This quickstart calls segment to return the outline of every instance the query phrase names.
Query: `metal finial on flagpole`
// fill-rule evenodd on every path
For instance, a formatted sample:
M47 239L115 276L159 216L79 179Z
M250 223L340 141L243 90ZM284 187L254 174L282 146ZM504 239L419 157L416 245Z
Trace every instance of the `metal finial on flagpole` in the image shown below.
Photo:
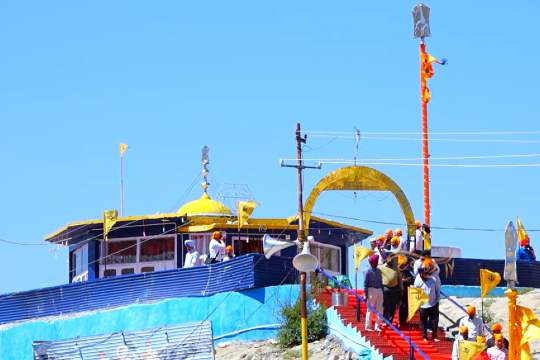
M208 181L209 169L208 170L209 160L209 147L205 145L202 149L202 176L204 180L202 184L201 185L205 194L209 193L208 192L208 188L210 184Z
M412 11L414 26L414 38L420 38L423 43L424 37L430 37L431 35L429 21L430 8L426 5L421 3L414 7Z

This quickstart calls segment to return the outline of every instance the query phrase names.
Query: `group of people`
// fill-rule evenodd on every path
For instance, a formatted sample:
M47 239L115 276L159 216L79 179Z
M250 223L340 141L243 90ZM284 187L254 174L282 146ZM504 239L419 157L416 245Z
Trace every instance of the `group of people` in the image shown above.
M439 277L440 268L430 256L430 232L429 227L416 221L416 236L409 244L403 240L403 235L401 229L387 230L384 235L371 240L371 247L374 253L368 259L370 266L366 273L364 280L364 292L369 304L382 315L388 322L393 322L396 312L398 312L398 326L406 325L408 314L408 287L414 287L421 288L428 297L427 301L421 305L420 316L424 342L428 340L428 334L430 330L433 341L438 341L437 334L439 318L439 304L441 283ZM365 325L366 331L378 331L383 325L377 315L372 319L372 311L368 308ZM414 253L418 258L411 264L406 254Z
M210 264L230 260L235 256L232 245L226 245L225 236L220 231L216 231L211 234L211 239L209 243L208 255L200 255L196 248L196 244L194 240L186 240L184 244L186 251L184 264L183 268L189 268L205 264Z
M508 356L508 340L503 337L502 332L503 326L499 323L492 325L490 335L486 330L483 321L476 314L476 308L473 306L466 307L467 315L459 321L459 332L454 341L452 352L452 360L460 360L459 344L463 341L472 341L478 344L482 344L484 349L473 357L473 360L507 360Z

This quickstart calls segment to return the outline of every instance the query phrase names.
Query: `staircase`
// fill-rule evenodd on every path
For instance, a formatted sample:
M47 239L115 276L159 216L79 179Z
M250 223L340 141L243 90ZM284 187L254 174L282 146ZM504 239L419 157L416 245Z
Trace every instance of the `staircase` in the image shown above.
M409 360L410 347L408 342L387 325L380 333L373 331L369 332L365 331L365 321L366 307L364 303L360 301L360 322L356 321L356 298L354 294L350 292L347 306L336 306L335 308L345 325L351 324L360 334L366 338L385 356L392 356L394 360ZM422 333L419 326L419 316L418 312L410 322L399 329L432 360L451 360L451 356L453 341L445 338L444 337L444 332L441 328L438 333L440 342L434 342L431 340L426 344L422 338ZM328 307L331 306L331 292L323 292L317 296L317 299ZM414 353L415 359L423 359L416 351ZM358 289L358 294L363 296L363 291ZM394 325L398 326L395 320Z

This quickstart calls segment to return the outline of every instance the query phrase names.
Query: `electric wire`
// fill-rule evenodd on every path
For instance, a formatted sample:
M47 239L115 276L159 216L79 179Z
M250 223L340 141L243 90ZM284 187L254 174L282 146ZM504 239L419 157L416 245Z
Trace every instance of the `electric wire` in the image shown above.
M531 135L540 134L540 130L527 130L525 131L457 131L429 131L428 134L445 135L463 135L467 136L472 135L491 136L498 135ZM363 131L360 133L370 135L423 135L423 132L391 131L384 132L382 131ZM349 131L307 131L304 133L315 135L349 135L352 133Z
M332 214L321 212L311 212L311 214L346 219L359 221L368 223L372 223L384 225L407 226L407 224L402 222L396 222L382 221L369 219L365 219L356 217L340 215ZM503 232L507 230L498 228L476 228L449 226L430 226L431 229L445 230L466 231L492 232ZM527 229L528 232L540 232L540 229Z
M499 143L522 144L536 144L540 143L540 140L518 139L472 139L466 138L462 139L454 138L436 138L429 138L429 141L452 142L461 142L484 143ZM371 136L362 136L362 140L371 140L394 141L415 141L420 142L424 140L420 137L412 137L390 136ZM327 137L346 139L352 139L355 137L352 135L334 135L314 134L310 136L313 137L329 138ZM428 133L432 135L432 133Z
M530 153L526 154L514 154L492 155L475 155L453 156L444 156L428 157L429 160L464 160L487 159L512 158L521 158L540 157L540 153ZM420 161L425 159L422 157L408 157L406 158L362 158L360 162L385 161ZM360 161L357 159L331 158L326 159L322 158L304 158L303 161L332 162L354 163ZM298 159L292 158L279 159L285 161L298 161Z

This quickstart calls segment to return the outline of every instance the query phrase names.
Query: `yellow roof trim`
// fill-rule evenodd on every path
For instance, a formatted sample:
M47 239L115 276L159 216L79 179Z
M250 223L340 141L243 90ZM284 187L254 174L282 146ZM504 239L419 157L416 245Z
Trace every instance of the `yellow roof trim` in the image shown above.
M208 232L218 230L222 230L229 229L238 230L238 224L234 224L212 223L214 224L200 225L196 225L186 226L178 228L178 233L185 233ZM242 226L240 231L249 229L280 230L284 229L297 230L297 225L290 225L290 224L283 226L280 224L260 224L253 223Z
M372 231L362 228L357 227L350 225L348 225L331 220L322 218L315 216L311 216L310 218L311 220L316 221L327 224L334 227L339 228L345 229L357 232L363 233L368 235L372 235L373 233ZM299 216L295 215L287 218L288 222L293 222L297 220Z
M238 230L238 224L210 224L206 225L197 225L185 226L178 228L178 233L187 233L206 232L218 230L228 230L226 229ZM265 230L282 230L284 229L295 230L299 229L297 225L290 225L290 224L283 226L279 224L257 224L251 223L243 226L239 231L246 230L251 230L253 229L258 230L263 228L263 226Z
M178 214L174 213L165 213L163 214L154 214L150 215L134 216L118 217L116 222L128 221L147 220L165 218L176 218L183 217ZM87 225L104 223L102 219L97 220L93 220L81 221L70 223L66 225L60 229L52 233L48 234L45 238L46 241L58 235L72 227Z

